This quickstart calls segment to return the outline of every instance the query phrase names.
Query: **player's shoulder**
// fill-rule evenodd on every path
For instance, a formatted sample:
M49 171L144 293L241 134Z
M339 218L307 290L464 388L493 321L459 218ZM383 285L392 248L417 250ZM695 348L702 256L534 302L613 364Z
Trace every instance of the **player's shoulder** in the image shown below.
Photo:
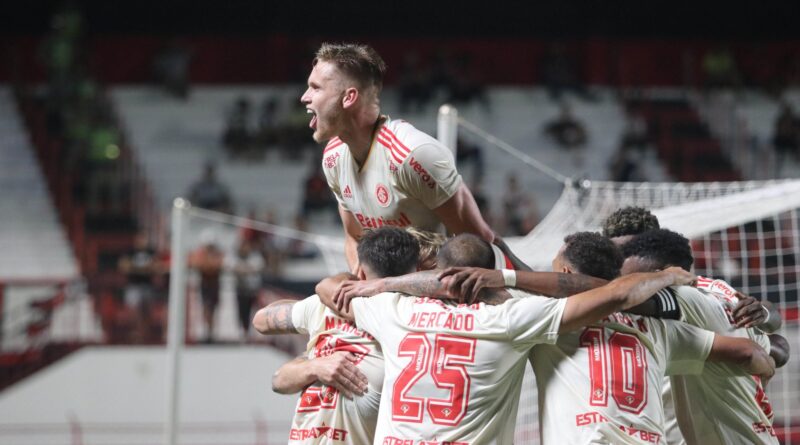
M335 169L341 162L343 158L347 153L347 145L338 137L334 137L328 142L323 150L322 159L322 164L325 170Z
M710 293L731 303L734 303L738 301L736 294L736 289L724 280L698 276L697 288Z
M431 136L419 130L407 121L401 120L389 120L379 131L378 137L380 142L391 149L404 163L408 163L411 158L424 152L443 153L449 153L449 150L437 140Z

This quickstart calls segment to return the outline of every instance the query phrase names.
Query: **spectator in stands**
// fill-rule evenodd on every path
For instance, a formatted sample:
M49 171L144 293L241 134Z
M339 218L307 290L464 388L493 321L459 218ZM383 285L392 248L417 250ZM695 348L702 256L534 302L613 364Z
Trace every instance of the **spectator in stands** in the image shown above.
M484 173L484 159L482 147L475 143L470 142L460 137L457 138L456 160L458 164L459 172L464 170L460 167L466 163L471 163L473 172L472 182L478 182L482 181Z
M705 77L705 86L708 88L732 88L740 86L741 81L734 55L728 47L722 46L710 50L705 53L702 62L702 66Z
M570 151L573 156L573 164L579 167L583 163L581 149L588 143L588 136L584 124L573 116L571 108L567 102L562 102L560 115L545 125L544 129L544 133L561 147Z
M800 159L800 119L795 113L787 101L782 101L781 108L774 125L773 143L777 156L778 175L780 174L787 157L793 157L795 160Z
M188 193L189 198L193 205L202 208L222 212L231 213L234 206L228 188L217 180L215 167L213 163L207 162L204 168L204 173L203 177L192 185Z
M454 64L454 72L458 74L453 76L449 86L448 102L455 104L468 104L477 100L487 112L491 109L488 96L484 85L480 80L479 76L472 59L468 54L461 54L456 60Z
M167 93L171 94L177 98L184 99L188 98L189 90L188 72L192 56L191 52L188 48L181 44L178 39L172 39L161 49L155 57L153 63L153 76L155 80Z
M321 157L318 155L311 159L312 163L310 167L308 176L305 179L303 200L301 208L301 216L304 218L309 218L313 212L329 212L338 221L339 218L337 201L330 190L326 179L322 171L322 166Z
M62 106L71 94L75 83L76 72L83 54L81 41L83 32L83 17L81 11L71 4L66 4L51 17L51 32L44 40L40 49L40 57L47 70L48 84L48 98Z
M318 251L311 243L297 239L290 239L287 243L285 253L288 258L295 259L310 259L314 258L318 255ZM294 223L294 229L305 233L309 233L308 223L307 219L301 215L296 215Z
M444 47L439 47L436 52L433 59L430 78L431 85L434 90L443 90L447 93L453 90L453 87L456 81L455 79L459 74L456 69L451 51Z
M265 148L277 143L278 139L278 121L279 103L277 98L269 96L264 99L258 118L258 123L256 139L259 145Z
M404 113L412 107L415 112L418 112L425 108L431 99L434 93L431 81L430 73L420 62L418 53L412 51L405 54L402 66L400 70L398 83L400 111Z
M251 323L251 313L261 289L262 275L265 265L263 257L251 241L241 240L235 254L226 259L226 269L231 271L235 279L238 313L238 317L244 338L247 338Z
M126 278L124 293L124 302L138 314L137 327L137 337L141 339L153 338L150 332L150 311L157 298L156 291L156 280L163 268L159 260L158 254L154 246L150 243L146 234L141 232L136 234L133 245L131 250L120 257L118 263L118 269Z
M227 119L227 122L223 137L223 144L231 157L235 158L249 156L253 137L250 127L251 116L250 112L251 106L248 98L243 96L238 98L234 106Z
M644 151L648 148L650 141L647 124L643 117L631 110L626 110L625 117L625 126L623 132L621 144L624 147L629 147L640 151Z
M531 197L523 193L516 175L512 173L507 176L507 187L503 199L503 207L505 219L505 230L504 235L519 236L527 234L538 222L538 212Z
M641 171L642 153L631 146L625 145L624 140L609 163L610 176L613 181L622 182L630 182L641 181L645 179Z
M124 186L123 167L120 158L120 136L113 122L100 110L93 110L94 115L89 124L86 151L83 158L82 179L87 188L87 211L89 215L96 216L102 214L120 215L123 211L124 204Z
M188 266L199 274L200 280L199 286L203 309L203 316L206 327L206 342L213 342L214 336L214 320L215 312L219 302L220 294L220 280L224 262L224 255L217 241L217 235L211 229L207 229L201 234L200 241L201 245L191 253L189 257Z
M291 160L299 160L303 154L303 149L315 147L312 140L308 138L308 113L304 104L298 101L292 101L292 106L287 115L281 131L281 138L280 142L282 146L284 157Z
M477 206L484 220L491 227L495 226L494 216L491 211L490 202L482 188L482 180L474 180L470 187Z
M566 46L561 43L553 43L548 46L540 61L541 78L542 82L546 87L552 100L561 100L562 96L564 92L571 91L576 94L585 99L592 99L581 78L578 62L575 59L567 50Z
M261 233L259 248L266 265L265 276L270 279L281 278L283 274L283 268L288 242L286 238L276 236L272 233ZM263 219L267 224L278 225L279 221L276 212L272 209L268 209L265 214Z

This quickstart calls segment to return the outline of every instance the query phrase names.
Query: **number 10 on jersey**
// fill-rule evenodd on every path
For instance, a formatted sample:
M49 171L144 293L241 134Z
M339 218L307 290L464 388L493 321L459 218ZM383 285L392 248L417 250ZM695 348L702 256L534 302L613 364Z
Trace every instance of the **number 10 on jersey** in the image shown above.
M644 347L636 335L620 332L614 332L606 339L606 329L599 327L589 327L584 330L580 337L580 345L587 348L589 355L590 388L591 386L590 402L591 406L608 406L608 381L610 376L611 386L611 394L619 409L637 414L643 410L647 402L647 360Z

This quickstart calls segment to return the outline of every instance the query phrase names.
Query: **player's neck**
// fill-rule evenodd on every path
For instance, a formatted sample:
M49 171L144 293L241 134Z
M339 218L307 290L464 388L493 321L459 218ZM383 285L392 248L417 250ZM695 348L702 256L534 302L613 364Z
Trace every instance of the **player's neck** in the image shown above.
M382 116L378 115L377 117L371 117L371 119L361 119L352 126L352 130L340 135L340 139L347 144L354 159L359 166L363 165L367 158L377 130L383 120Z

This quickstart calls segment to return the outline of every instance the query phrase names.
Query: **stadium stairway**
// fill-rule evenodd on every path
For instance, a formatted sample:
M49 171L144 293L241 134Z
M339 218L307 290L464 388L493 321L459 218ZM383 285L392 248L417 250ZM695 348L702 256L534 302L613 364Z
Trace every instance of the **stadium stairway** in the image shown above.
M65 297L65 287L79 278L80 268L64 225L60 219L43 171L37 160L33 147L16 106L14 94L9 86L0 86L0 187L3 191L0 195L0 391L67 355L81 346L72 333L62 330L64 317L84 316L89 320L92 316L91 304L87 301L76 301ZM42 345L42 339L47 339L47 343Z
M16 109L12 92L9 87L0 87L0 187L3 191L0 195L0 281L7 279L68 278L77 276L78 270L75 258L52 202L43 176Z
M655 141L659 158L663 161L671 175L678 181L690 182L734 181L742 178L721 149L720 142L712 134L707 125L683 93L673 92L661 92L655 91L644 97L629 98L625 105L634 112L643 116L647 122L651 138Z

